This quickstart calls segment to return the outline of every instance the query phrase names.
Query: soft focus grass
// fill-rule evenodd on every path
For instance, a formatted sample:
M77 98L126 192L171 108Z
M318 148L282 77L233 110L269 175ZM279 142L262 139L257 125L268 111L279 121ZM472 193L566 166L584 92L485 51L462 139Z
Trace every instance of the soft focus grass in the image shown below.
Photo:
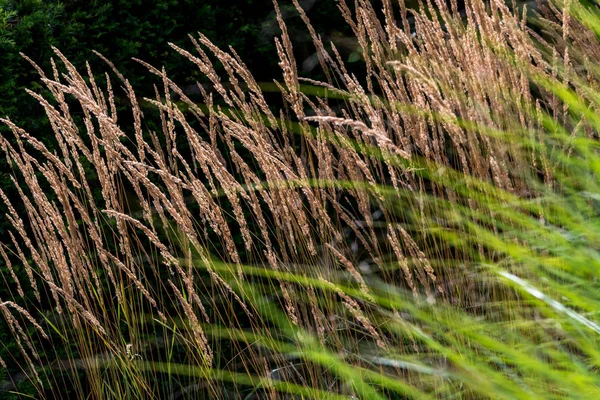
M201 38L198 58L176 47L211 79L216 91L203 96L203 105L186 97L162 71L149 66L166 90L152 99L138 100L122 78L134 112L133 132L123 133L111 108L111 88L104 92L61 57L67 74L43 79L53 93L56 105L43 102L58 134L55 154L12 125L17 145L3 139L3 149L25 181L20 196L27 206L27 227L10 213L31 257L20 256L17 240L6 239L9 257L34 266L29 283L39 282L43 299L4 299L2 311L21 347L21 365L40 397L60 397L64 381L82 398L342 398L379 399L428 398L587 399L600 397L599 254L600 224L598 83L600 70L594 60L600 23L596 6L557 2L544 15L546 28L530 32L518 13L499 3L486 9L484 1L467 2L467 20L442 4L416 12L414 25L396 25L385 1L385 24L376 29L377 14L368 2L357 2L355 31L363 45L367 74L356 81L322 51L322 60L345 86L344 90L329 83L299 83L285 26L278 46L285 84L254 83L241 63ZM77 99L88 136L77 130L65 94ZM159 113L162 133L143 127L140 110ZM211 67L210 56L224 64L232 88L225 89ZM275 114L260 97L264 92L281 92L283 105ZM46 349L39 358L32 352L50 343L72 346L67 356ZM98 205L84 185L100 180L103 199ZM460 49L448 57L444 50L458 44L470 45L470 59L461 59ZM37 181L45 178L55 192L48 198ZM19 321L7 313L22 301L26 310L18 309ZM54 209L63 211L66 222L52 222ZM406 56L394 38L414 46ZM89 171L76 170L83 158ZM51 232L43 231L42 223L54 224ZM487 69L472 63L485 59Z

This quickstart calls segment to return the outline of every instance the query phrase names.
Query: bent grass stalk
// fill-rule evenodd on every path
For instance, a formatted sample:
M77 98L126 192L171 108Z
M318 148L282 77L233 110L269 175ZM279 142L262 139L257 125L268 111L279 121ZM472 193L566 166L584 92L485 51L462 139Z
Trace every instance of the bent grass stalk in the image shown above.
M200 86L201 100L187 95L160 70L140 61L159 81L154 99L139 100L123 75L101 54L123 85L132 115L117 119L113 87L107 74L105 89L89 69L85 77L56 49L64 75L55 64L52 78L36 67L53 100L29 92L47 112L55 138L50 147L4 118L14 137L0 139L1 149L13 167L17 201L1 195L15 229L10 244L0 244L8 270L5 281L15 281L17 293L0 304L21 354L0 365L23 370L42 398L67 379L80 397L117 398L162 398L196 389L195 397L298 398L593 398L600 397L598 334L598 171L597 67L582 54L599 54L597 11L575 1L553 5L541 13L547 31L530 30L521 13L499 2L466 1L466 17L440 2L413 13L410 25L402 1L398 25L386 0L383 22L370 2L358 1L353 11L343 0L339 6L361 46L367 73L360 77L348 71L334 46L329 47L310 29L328 84L298 77L292 40L278 11L282 37L276 41L284 82L258 84L236 54L221 51L204 36L190 37L196 53L172 46L211 82L211 89ZM281 94L281 110L266 101L265 93ZM66 352L37 350L51 344L71 346ZM215 60L222 66L225 80L220 79Z

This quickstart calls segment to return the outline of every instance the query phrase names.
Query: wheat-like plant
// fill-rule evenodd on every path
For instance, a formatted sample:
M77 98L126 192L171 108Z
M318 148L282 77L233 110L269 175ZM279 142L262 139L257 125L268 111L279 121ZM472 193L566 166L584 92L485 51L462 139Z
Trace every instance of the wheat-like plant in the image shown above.
M293 46L278 5L274 4L282 35L275 40L283 79L272 84L258 83L233 49L224 52L200 33L190 37L193 50L171 45L211 82L200 86L201 99L185 93L163 70L138 60L156 77L155 98L138 98L128 80L102 55L113 75L81 74L57 48L51 76L26 57L37 70L49 95L29 92L45 110L54 132L52 144L2 118L14 137L0 137L1 150L13 168L16 197L0 192L12 230L0 245L14 296L0 300L0 309L20 351L13 359L0 360L0 368L19 368L41 398L64 398L65 382L79 398L451 398L593 398L600 397L598 297L598 132L598 9L575 0L555 0L539 5L531 18L526 6L468 0L460 11L455 1L420 3L419 10L408 10L402 1L383 0L381 11L371 1L338 2L362 49L364 75L350 72L333 44L323 42L297 0L292 0L311 33L325 80L321 82L299 76ZM117 113L115 76L130 104L131 116ZM18 392L17 381L2 385Z

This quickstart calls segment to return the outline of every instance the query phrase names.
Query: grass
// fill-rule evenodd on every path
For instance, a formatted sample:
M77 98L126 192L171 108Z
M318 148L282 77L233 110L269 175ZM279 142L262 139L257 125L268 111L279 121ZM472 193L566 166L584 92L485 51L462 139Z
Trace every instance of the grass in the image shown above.
M203 36L190 37L195 53L172 46L204 74L214 89L191 99L162 71L144 63L157 79L156 98L139 100L126 80L107 60L131 104L131 116L116 115L113 78L82 74L56 49L61 65L49 76L37 68L52 99L30 92L46 111L55 133L52 145L2 119L15 135L0 141L5 156L13 166L17 196L1 195L14 230L1 244L7 269L5 280L14 284L13 298L0 300L0 309L14 337L17 352L1 366L24 371L13 394L27 381L38 398L64 398L67 386L77 398L359 398L363 399L444 398L600 398L599 306L598 133L596 54L600 54L597 8L574 1L543 3L533 21L525 21L526 10L474 0L466 2L464 15L441 3L410 13L386 0L381 13L368 1L339 5L362 47L366 74L351 75L333 47L311 32L327 80L321 83L298 77L292 42L280 17L281 37L276 40L284 81L267 84L256 82L235 53L220 50ZM216 74L215 63L221 63L226 76ZM281 104L266 99L279 92ZM308 16L294 3L310 28Z

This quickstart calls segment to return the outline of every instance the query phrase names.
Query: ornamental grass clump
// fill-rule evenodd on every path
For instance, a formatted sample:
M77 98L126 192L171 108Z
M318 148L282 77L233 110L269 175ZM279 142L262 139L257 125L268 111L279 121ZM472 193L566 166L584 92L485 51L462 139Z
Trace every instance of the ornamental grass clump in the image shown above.
M14 393L27 380L40 398L63 398L66 385L79 398L298 398L367 399L410 398L600 398L599 305L598 139L599 17L597 7L574 0L543 2L530 12L526 6L470 0L460 10L455 2L420 3L418 11L384 0L381 11L368 1L338 3L361 48L363 73L351 72L333 44L323 42L297 0L292 0L313 38L324 80L300 77L292 42L275 1L281 33L275 42L283 76L272 84L257 82L233 49L222 51L201 34L190 35L190 49L171 46L211 83L199 86L200 98L185 92L160 68L141 62L156 79L154 98L138 98L128 80L103 56L112 74L81 73L57 48L51 74L36 67L47 93L29 92L45 110L55 137L46 141L2 118L14 136L0 138L3 153L13 168L14 194L0 193L13 230L2 239L1 254L9 272L3 277L14 289L12 299L0 299L0 308L20 350L0 363L7 370L21 369L24 374L3 385ZM117 112L117 101L127 98L131 116Z

